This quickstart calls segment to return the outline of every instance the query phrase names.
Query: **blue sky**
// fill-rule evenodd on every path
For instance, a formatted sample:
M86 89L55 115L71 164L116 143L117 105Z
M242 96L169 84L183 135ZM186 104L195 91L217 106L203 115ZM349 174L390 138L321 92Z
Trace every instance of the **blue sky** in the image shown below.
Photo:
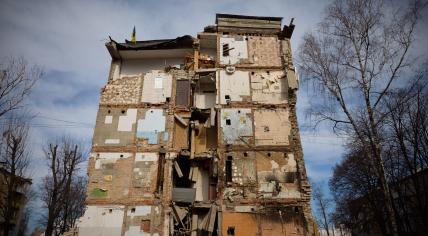
M41 145L56 136L66 134L89 144L93 133L99 97L100 88L106 83L110 62L110 57L104 45L109 36L118 41L129 38L133 27L136 26L137 40L145 40L163 38L173 38L187 34L195 36L197 32L203 31L203 27L215 23L215 13L223 13L283 17L283 24L288 24L291 18L295 18L296 27L292 40L292 49L296 51L304 33L314 28L322 18L322 13L328 1L310 0L305 1L291 0L240 0L236 1L228 0L211 1L207 0L177 0L171 1L149 0L145 1L103 0L85 1L81 0L67 1L46 0L34 1L2 0L0 11L0 62L11 56L16 57L22 56L30 63L42 66L47 74L39 81L27 102L32 111L39 115L33 122L31 134L31 143L34 149L32 174L35 183L39 182L40 178L46 175L46 165L43 159ZM318 99L308 96L308 90L304 86L299 90L298 103L298 112L305 158L308 175L316 181L327 181L331 174L331 168L339 160L343 151L342 145L344 140L333 135L328 128L322 128L315 132L310 129L304 114L309 99ZM427 39L427 29L420 32L420 39ZM428 50L423 45L423 53Z

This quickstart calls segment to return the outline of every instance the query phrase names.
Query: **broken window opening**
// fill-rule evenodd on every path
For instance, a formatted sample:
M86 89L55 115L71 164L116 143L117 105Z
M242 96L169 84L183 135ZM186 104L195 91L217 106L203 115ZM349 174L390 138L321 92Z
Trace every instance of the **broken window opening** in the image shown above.
M225 99L228 106L231 102L231 100L230 95L225 95Z
M234 49L235 48L231 48L230 49L229 44L225 43L227 44L223 44L222 47L223 51L222 49L222 54L224 57L229 56L230 56L230 51Z
M232 182L232 160L233 160L232 156L227 156L226 165L226 182Z
M231 120L230 119L226 119L226 125L231 125Z
M244 157L247 157L248 155L248 153L246 152L244 152Z
M140 229L144 232L149 232L151 231L150 224L150 220L144 219L142 219L141 222Z
M227 230L227 235L230 236L234 236L235 234L235 227L233 226L229 226Z
M174 171L173 172L173 179L174 187L185 188L191 188L193 183L192 182L188 177L190 172L191 163L189 159L187 157L179 156L175 161L174 165L178 165L179 170L178 172L176 167Z
M221 47L223 47L223 56L229 56L230 55L229 52L229 44L225 44Z
M208 73L200 73L198 78L199 78L196 82L194 92L194 106L201 109L206 109L214 107L216 102L216 95L217 91L216 84L216 76L215 72L212 72Z
M295 181L295 172L287 172L286 175L286 183L294 183Z
M176 100L175 98L176 105L181 106L187 106L189 105L190 91L190 85L189 80L185 79L187 80L180 79L182 80L177 80L176 85Z
M163 177L165 161L165 153L160 152L159 154L158 169L156 185L156 190L159 192L157 193L162 193L163 191Z

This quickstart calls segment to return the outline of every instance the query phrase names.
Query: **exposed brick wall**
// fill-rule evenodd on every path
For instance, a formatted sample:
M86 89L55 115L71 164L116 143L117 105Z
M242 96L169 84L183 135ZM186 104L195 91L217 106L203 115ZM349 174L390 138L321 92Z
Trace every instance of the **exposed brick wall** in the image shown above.
M139 77L123 77L119 79L115 80L110 80L106 86L102 89L101 93L100 104L104 105L109 104L138 104L140 101L142 85L142 77L138 76Z
M282 65L280 54L280 43L277 37L250 36L248 39L249 55L249 59L253 62L252 66L257 66L278 67Z

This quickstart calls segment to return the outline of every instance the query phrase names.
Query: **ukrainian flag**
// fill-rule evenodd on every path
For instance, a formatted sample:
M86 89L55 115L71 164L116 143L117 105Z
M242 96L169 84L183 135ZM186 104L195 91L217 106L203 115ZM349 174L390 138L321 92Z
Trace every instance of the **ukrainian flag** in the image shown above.
M136 30L134 25L133 31L131 37L131 42L136 43Z

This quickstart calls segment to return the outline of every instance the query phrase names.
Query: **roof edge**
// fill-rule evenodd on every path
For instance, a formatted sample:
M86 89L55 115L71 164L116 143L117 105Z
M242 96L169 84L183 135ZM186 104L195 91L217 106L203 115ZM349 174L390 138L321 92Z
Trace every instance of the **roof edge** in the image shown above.
M218 18L227 18L244 19L250 19L261 20L278 21L282 21L283 17L273 17L257 16L241 15L227 14L217 13L216 16L216 25L218 22Z

